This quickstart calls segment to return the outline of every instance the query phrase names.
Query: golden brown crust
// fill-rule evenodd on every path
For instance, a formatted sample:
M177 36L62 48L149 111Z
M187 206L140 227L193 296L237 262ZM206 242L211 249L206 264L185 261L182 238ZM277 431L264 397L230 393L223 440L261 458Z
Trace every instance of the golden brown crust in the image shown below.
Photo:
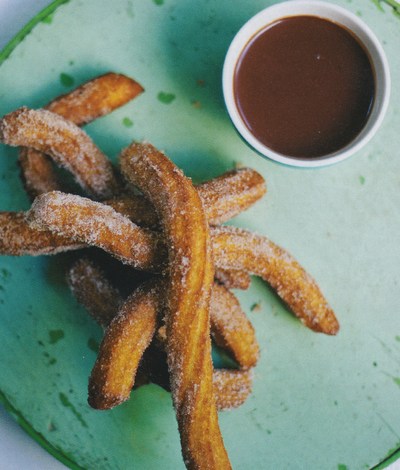
M252 390L253 371L251 370L214 369L213 380L214 392L216 399L216 405L219 410L225 410L239 407L243 404L250 394Z
M122 305L116 316L109 325L102 341L98 355L89 380L89 393L88 402L94 409L109 409L128 399L135 380L136 373L144 352L149 345L154 335L157 324L157 317L162 299L160 282L149 281L137 289Z
M110 409L127 400L133 385L137 386L136 379L141 359L151 340L150 336L154 331L160 301L163 297L160 287L153 284L154 290L148 285L140 287L123 305L117 315L121 319L112 321L106 331L89 382L89 404L95 409ZM218 410L224 410L238 407L245 401L251 391L252 375L251 371L221 370L213 371L213 387ZM158 381L152 373L153 380Z
M290 254L265 237L232 227L215 227L211 229L216 266L226 269L244 270L261 277L271 285L293 312L308 327L316 331L335 335L339 329L338 321L315 281L311 277ZM89 240L75 235L75 240L81 243L90 243L95 241L97 246L142 269L155 269L165 258L162 252L154 251L162 247L162 241L155 234L135 226L130 226L128 219L124 218L124 225L132 232L132 237L126 239L135 242L134 250L123 240L114 236L109 226L102 226L110 215L111 207L108 212L99 203L90 202L91 206L98 205L98 210L104 213L103 220L96 216L99 234L98 240L91 219L96 212L79 211L79 219L76 223L86 226L89 222ZM52 219L52 226L47 219L45 228L57 231L59 235L74 238L74 232L67 232L68 221L65 221L67 204L61 198L58 202L57 212L54 205L41 204L48 210L37 211L35 206L42 206L38 203L32 206L31 212L42 225L44 218ZM78 215L77 205L75 201L79 201L78 196L67 196L74 202L68 210ZM54 193L49 193L40 197L46 200ZM72 224L72 228L76 230L77 225Z
M215 227L211 229L216 266L225 269L243 270L261 277L273 287L281 298L304 324L315 331L335 335L339 329L339 323L315 281L311 277L290 254L265 237L232 227ZM30 212L31 219L36 220L37 225L54 231L63 237L70 237L78 242L93 244L104 249L115 256L141 269L156 269L165 259L163 242L156 234L137 227L128 220L111 209L105 210L106 206L90 201L86 204L97 209L88 211L78 206L84 198L69 196L50 202L51 195L57 195L62 193L48 193L37 199ZM118 222L122 219L127 230L126 241L116 236L109 224L111 216ZM71 211L74 215L70 221L67 215ZM133 250L127 240L135 244ZM76 227L85 227L82 238L82 230ZM92 220L96 213L96 225ZM67 201L73 201L69 207Z
M84 125L111 112L116 109L124 105L142 93L144 89L138 82L124 75L111 72L95 78L81 85L71 92L67 94L60 96L49 103L46 107L48 110L61 116L79 126Z
M0 121L0 141L13 146L30 147L49 155L61 166L63 166L72 173L79 184L89 194L100 199L112 196L118 190L118 183L111 164L105 155L100 151L87 134L74 124L58 115L44 109L34 110L23 107L3 117Z
M254 170L247 168L243 168L238 170L232 170L199 185L196 188L202 201L206 217L210 225L216 225L227 221L247 209L264 195L266 191L265 182L261 175ZM138 225L153 228L158 227L158 217L151 203L142 196L129 194L125 196L117 196L119 197L105 202L128 217Z
M241 307L235 295L225 287L215 283L213 287L210 309L211 331L212 336L217 345L228 351L242 368L250 368L256 365L259 355L259 346L255 336L255 332L253 327Z
M139 226L148 228L157 229L159 228L159 223L157 215L152 205L146 198L141 195L133 194L125 194L112 199L109 199L103 202L114 208L118 212L122 214Z
M213 390L215 397L217 409L220 411L236 408L242 405L251 393L252 388L253 374L253 370L218 369L214 369L213 376ZM156 384L170 392L170 387L165 352L152 344L145 352L144 360L141 364L141 370L144 376L148 376L151 382Z
M26 221L24 212L0 212L0 255L17 256L28 255L35 256L39 255L56 254L64 251L75 250L83 247L83 245L63 236L57 235L50 231L39 231L30 227Z
M216 225L221 224L234 217L248 208L263 196L266 192L265 181L261 175L254 170L249 168L239 168L225 173L209 181L197 186L198 191L203 203L208 221L212 225Z
M253 371L249 370L221 369L215 369L213 373L213 389L215 397L217 409L220 411L236 408L242 405L246 400L250 394L252 389ZM144 358L139 369L145 377L147 376L151 382L156 384L170 392L170 387L165 352L157 347L152 343L145 353Z
M160 234L138 227L128 219L107 205L78 196L55 191L38 196L35 200L27 214L27 219L33 229L49 231L80 243L98 247L111 254L123 262L130 264L138 269L151 270L159 269L165 264L167 256Z
M217 412L213 390L209 313L209 303L214 274L207 223L199 196L189 179L184 176L166 156L148 144L133 144L123 152L120 159L121 169L126 178L140 189L153 204L159 216L169 249L169 271L166 303L167 349L168 364L171 376L171 388L181 439L182 451L187 468L228 469L230 465L219 428Z
M7 217L0 218L0 233L4 233L7 228L3 225L11 222L16 233L24 233L26 239L17 236L14 241L11 236L3 239L0 248L0 254L21 256L22 255L37 255L59 253L60 251L79 248L81 243L75 245L72 240L68 240L55 234L51 234L44 231L39 232L26 224L22 215L7 213ZM145 227L158 227L158 218L151 203L141 195L123 195L103 202L112 207L118 212L130 218L135 224ZM216 278L228 287L246 289L250 283L250 278L244 271L217 269ZM34 166L29 179L33 184L37 193L51 192L57 185L55 178L49 178L34 180L38 173ZM45 165L39 172L43 174L47 171L54 171L47 157L42 158L43 154L30 148L22 148L21 154L27 153L33 156L29 161L31 165ZM231 181L236 181L242 176L248 178L249 171L242 173L230 172L219 179L218 191L222 196L225 191L229 192ZM199 193L205 200L217 201L213 180L202 184ZM235 204L235 199L231 192L225 205L227 214L231 213ZM213 207L203 202L206 213L212 215L214 211ZM258 181L257 173L254 171L254 180ZM217 213L222 217L220 208ZM249 203L252 198L246 198ZM211 223L216 221L210 218ZM242 204L241 209L246 209ZM35 155L39 157L37 161ZM249 187L249 192L253 190ZM227 215L223 218L227 219Z
M137 370L138 362L137 357L131 364L131 369L125 369L124 382L119 378L119 387L122 383L122 391L115 382L112 382L112 395L120 399L110 399L109 385L104 385L104 381L114 377L110 369L123 361L119 358L111 360L106 356L106 364L102 365L103 358L111 349L116 356L126 353L129 349L120 347L114 348L111 342L118 343L122 341L135 343L138 331L132 329L133 337L127 336L128 331L120 329L121 339L116 333L115 329L111 329L105 335L111 337L103 340L107 346L97 360L97 367L98 373L93 380L98 380L100 375L101 384L93 385L93 390L97 390L95 403L103 409L115 405L128 398L129 385L134 381L135 388L148 382L147 375L152 381L169 390L169 381L167 377L165 358L162 352L154 351L154 347L147 350L144 357L148 367L143 370L143 364ZM100 268L92 261L85 257L74 262L68 273L68 282L71 290L76 299L83 305L91 316L104 328L108 327L111 321L117 314L123 301L119 292L108 280ZM218 410L222 410L240 406L251 392L251 384L252 374L247 371L223 370L214 370L213 377L214 391ZM137 301L148 303L146 296L141 295L131 307L142 312L142 307ZM155 289L148 291L148 295L156 295L161 299L165 298L164 294ZM210 314L211 318L215 315L214 308L219 299L215 297L211 304ZM163 349L166 341L165 335L159 343ZM150 303L156 304L158 299L150 299ZM236 312L233 312L233 323L236 323L234 318ZM225 315L229 317L231 312L227 311ZM142 373L138 382L138 372ZM236 336L240 342L240 337L237 332ZM103 398L103 392L109 397ZM237 341L232 344L237 346ZM154 320L150 316L150 321ZM221 327L225 327L224 322ZM148 331L147 326L144 331Z
M272 287L293 312L306 326L315 331L333 335L339 331L339 324L332 309L331 309L315 281L290 254L263 236L254 234L248 231L230 227L215 227L212 232L213 247L216 265L226 268L245 270L262 278L269 283Z
M99 266L92 262L89 258L83 257L74 262L68 271L67 276L68 285L76 300L84 306L92 318L103 328L107 328L111 321L116 315L123 302L122 297L118 289L111 284Z
M250 287L251 281L251 277L246 271L230 269L218 268L218 266L215 270L215 279L221 284L230 289L237 289L246 290Z
M250 368L256 364L259 354L259 348L252 325L241 308L237 298L224 286L214 283L211 296L210 311L211 334L217 345L226 350L238 364L242 368ZM75 297L87 310L97 323L106 328L115 316L123 299L117 288L113 286L99 266L88 258L84 257L74 262L68 272L68 282L71 290ZM157 293L162 296L163 292L158 289ZM162 342L166 339L164 335Z
M119 74L106 74L51 102L45 110L20 109L0 119L0 141L21 147L20 163L27 190L31 196L46 192L35 201L29 213L0 213L0 254L48 254L89 246L99 247L125 263L145 271L161 273L145 283L126 299L111 284L100 270L87 259L79 259L69 271L69 283L74 296L87 307L94 319L107 328L89 382L89 402L94 408L107 409L127 400L133 386L148 383L149 378L171 390L179 427L185 464L190 469L229 469L230 465L219 428L217 410L239 406L250 394L252 382L251 367L256 364L259 352L254 330L229 287L248 288L251 273L266 280L304 324L315 331L336 334L340 326L316 283L290 255L265 237L230 227L214 227L246 209L265 193L265 182L258 173L247 168L232 171L194 188L189 179L162 153L149 144L132 144L121 154L121 167L129 185L123 191L121 183L111 164L84 132L77 127L111 111L141 93L142 86ZM69 170L83 189L95 199L113 198L103 204L56 191L60 188L51 160L43 152L48 153L55 162ZM229 352L242 370L212 370L210 332L217 344ZM145 195L140 197L131 185L136 185ZM167 358L157 362L166 351ZM213 284L214 274L219 283ZM166 314L161 322L160 313ZM166 371L167 360L170 372Z
M109 113L133 99L144 91L140 84L132 79L120 74L112 73L107 73L85 83L69 93L58 97L44 108L61 116L77 125L81 126ZM30 148L21 148L19 156L19 163L21 171L21 175L25 188L32 200L40 194L50 191L63 189L50 159L43 152Z
M50 158L41 152L31 148L22 147L19 152L19 157L18 161L20 168L20 173L25 189L31 200L33 200L37 195L51 191L58 190L62 188Z

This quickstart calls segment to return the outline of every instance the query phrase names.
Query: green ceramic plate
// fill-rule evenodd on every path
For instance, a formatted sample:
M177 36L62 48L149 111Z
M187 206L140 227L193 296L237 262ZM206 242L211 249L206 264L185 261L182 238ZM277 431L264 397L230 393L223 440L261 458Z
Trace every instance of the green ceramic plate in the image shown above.
M147 91L132 103L86 127L89 134L112 159L133 139L145 139L162 149L191 177L200 180L217 175L239 163L257 168L267 179L268 193L265 200L232 222L267 235L292 253L318 281L341 321L341 333L333 338L315 334L301 326L264 284L255 279L249 291L237 293L256 328L263 353L256 371L253 394L241 408L220 414L220 423L232 464L237 469L366 469L378 464L400 447L400 247L400 136L400 58L399 54L400 20L388 2L359 0L335 1L361 16L376 32L388 55L394 84L389 112L378 134L365 149L345 163L319 170L301 170L280 166L255 155L237 136L224 109L220 81L224 54L237 29L252 15L273 2L264 0L113 0L73 0L67 3L58 1L31 22L3 52L0 73L0 115L23 105L38 107L93 76L112 70L135 77ZM95 358L94 345L102 338L100 330L70 296L64 278L64 258L22 258L0 257L0 386L2 400L23 426L51 452L72 468L113 469L182 468L177 428L169 394L152 385L134 392L129 402L109 412L92 411L86 403L87 380ZM0 210L22 210L30 206L19 181L16 149L0 146Z

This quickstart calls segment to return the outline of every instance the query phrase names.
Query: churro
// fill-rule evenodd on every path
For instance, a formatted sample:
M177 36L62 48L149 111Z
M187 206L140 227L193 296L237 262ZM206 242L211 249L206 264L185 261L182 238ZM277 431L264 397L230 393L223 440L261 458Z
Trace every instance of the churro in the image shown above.
M315 281L287 251L273 243L266 237L232 227L212 227L211 230L215 265L220 268L245 271L261 277L272 287L293 312L310 329L328 334L336 334L339 329L338 321ZM77 196L65 195L56 192L40 196L31 207L30 216L38 228L50 229L64 237L70 237L80 243L94 244L126 262L141 269L160 270L166 263L165 249L162 239L153 232L146 231L134 225L130 221L106 206ZM116 234L125 233L125 240L113 235L113 229ZM67 216L71 211L73 215L69 220ZM114 225L109 221L114 220Z
M219 428L217 412L213 390L213 368L211 358L211 349L209 315L209 304L214 274L213 269L211 247L206 219L199 196L193 185L167 157L149 144L133 144L124 151L120 158L121 169L127 180L138 187L153 204L158 215L167 241L169 258L166 297L167 354L172 395L180 432L182 452L187 468L213 468L224 469L231 468Z
M244 403L252 391L253 373L253 369L246 370L226 369L214 369L213 376L213 388L217 409L221 411L239 407ZM168 372L166 354L164 350L152 345L146 351L140 369L144 376L148 376L151 382L156 384L170 392L169 376Z
M53 157L56 163L70 171L80 185L88 194L100 199L112 196L118 190L118 183L112 166L106 156L102 153L85 132L74 124L58 115L44 109L34 110L23 107L3 117L0 121L0 141L13 146L31 147Z
M202 201L204 210L208 221L210 225L217 225L225 222L247 209L264 195L266 191L265 181L259 173L249 168L242 168L235 170L229 171L217 177L196 186L196 188ZM106 203L125 215L138 225L150 228L156 228L158 225L158 219L153 207L143 196L129 194L106 201Z
M123 262L130 264L139 269L155 270L165 266L167 259L166 249L160 234L138 227L127 218L117 212L113 208L101 203L75 195L55 191L37 196L27 215L27 219L32 227L39 230L43 229L71 239L79 243L98 247L111 254Z
M124 194L106 201L102 201L113 208L118 212L126 217L139 226L154 229L159 229L159 223L157 215L152 205L144 196L136 194Z
M203 203L208 221L212 225L217 225L225 222L234 217L248 208L263 196L266 192L265 182L262 176L257 172L249 168L240 168L223 174L207 182L200 184L197 188Z
M26 221L24 212L0 212L0 255L17 256L29 255L33 256L55 254L65 251L74 250L85 247L84 245L77 243L70 238L57 235L50 231L39 231L30 227Z
M46 109L61 116L79 126L86 124L111 112L134 98L144 91L142 86L134 80L121 74L107 73L83 84L71 92L57 98L47 105ZM22 147L19 154L19 163L25 188L32 200L38 195L50 191L64 189L52 165L51 159L41 152L32 148Z
M110 73L90 81L73 91L54 100L45 109L33 110L23 107L0 119L0 141L20 148L20 165L26 189L31 197L37 196L28 212L0 212L0 255L47 255L83 248L91 255L96 255L94 264L87 256L75 260L68 273L68 284L76 298L105 330L103 340L89 380L89 403L93 408L106 409L116 406L129 398L132 388L153 382L171 391L179 428L184 461L188 469L229 469L230 465L219 428L217 410L237 407L249 396L252 384L252 368L258 360L259 348L254 329L230 288L247 289L254 274L266 281L300 320L310 329L332 335L340 329L337 319L314 280L289 253L265 237L245 230L220 225L248 208L266 193L265 182L260 174L248 168L233 170L196 186L161 152L149 144L133 143L120 154L121 176L86 134L78 127L121 106L142 92L142 85L122 75ZM56 178L53 162L69 171L90 198L60 192L64 184ZM238 370L214 369L211 358L211 339L237 362ZM118 282L96 262L104 256L110 262L111 254L119 272Z
M99 266L86 257L76 260L69 269L67 275L67 279L70 289L77 301L83 305L94 320L105 329L116 315L123 302L119 289L112 285Z
M213 374L213 391L215 396L216 406L219 411L227 410L239 407L246 401L252 390L253 375L253 370L219 369L214 369ZM142 373L144 377L148 377L151 382L158 385L168 391L170 391L169 376L168 372L166 355L165 351L151 344L145 353L138 372Z
M114 110L122 106L142 93L144 89L138 82L122 74L109 72L86 82L67 94L60 96L49 103L46 107L48 110L61 116L79 126L84 125L98 118L110 113Z
M218 179L219 183L215 185L212 180L205 182L198 186L199 194L203 201L205 211L211 224L217 223L212 214L217 213L219 220L228 220L228 214L232 214L236 206L235 193L241 201L240 206L242 211L247 208L242 201L246 200L249 205L254 202L256 193L258 200L265 192L265 185L261 176L253 170L245 168L225 173ZM63 250L80 248L81 244L76 244L57 235L48 233L44 229L40 232L28 226L25 222L22 213L7 212L0 216L0 233L4 233L14 230L16 234L23 233L24 237L4 237L0 246L0 254L21 256L28 255L56 254ZM128 217L135 223L140 226L153 228L158 226L157 216L151 204L142 196L136 195L123 195L104 201L118 212ZM251 280L246 273L233 270L216 269L216 278L228 287L244 289L248 288ZM29 180L35 188L35 193L49 192L58 186L57 180L50 178L41 178L46 171L46 167L37 172L33 171ZM250 193L244 198L237 193L230 192L230 185L240 182L244 191ZM217 196L221 197L224 201L225 215L222 214L221 205ZM42 158L43 154L39 153L38 164L42 165L47 160ZM256 182L256 187L252 187L249 181ZM38 180L34 181L35 174L39 174ZM48 161L49 171L53 171L51 165ZM31 150L24 147L21 152ZM31 165L37 160L31 160ZM226 192L229 196L225 197Z
M155 319L159 316L157 310L157 299L153 299L155 293L160 297L157 288L150 289L145 285L141 287L141 293L124 306L125 313L137 319L135 311L142 311L147 308L149 324L144 325L143 330L125 329L118 328L118 334L115 327L107 331L100 354L96 361L97 367L96 372L93 376L93 403L94 407L107 408L116 405L129 397L129 386L134 382L135 387L139 385L137 381L137 374L141 372L148 376L152 381L169 390L169 382L166 367L165 353L150 348L146 351L138 369L137 350L133 355L133 362L125 361L124 375L118 375L118 381L116 385L114 368L122 362L119 355L128 353L130 348L121 346L122 342L129 343L135 343L135 339L140 332L153 331ZM119 292L107 279L99 267L87 258L81 258L72 265L68 273L68 282L72 292L78 301L82 303L91 316L104 328L108 327L111 321L117 314L124 301ZM251 391L252 375L247 371L225 370L214 370L213 379L217 408L221 410L239 406L243 403ZM211 318L215 315L219 316L222 308L230 305L218 305L219 300L223 302L225 293L218 295L221 286L214 285L210 313ZM237 310L233 308L233 312L225 311L225 318L232 316L233 325L237 324L235 317ZM242 339L237 331L235 345ZM164 349L166 339L164 335L160 344ZM239 350L246 346L246 340ZM148 366L143 368L143 361ZM115 342L119 346L114 348ZM223 329L226 323L222 323ZM153 310L151 315L151 305ZM147 292L146 296L143 291Z
M214 369L213 380L214 392L216 403L218 410L223 410L236 408L242 405L248 397L252 391L253 371L252 369L248 370Z
M265 185L261 176L253 170L247 169L241 169L225 173L218 179L219 183L215 185L212 180L205 182L198 186L199 194L203 201L205 211L211 224L216 222L212 215L217 213L219 220L228 220L228 214L232 214L235 209L236 200L234 194L241 200L240 206L242 210L247 209L242 201L246 200L249 205L255 200L255 193L259 199L265 192ZM40 232L27 224L22 213L5 212L3 216L0 212L0 233L4 234L0 244L0 254L17 256L28 255L34 256L46 254L56 254L62 251L81 248L83 242L77 243L42 229ZM127 217L140 226L153 228L158 226L157 216L150 202L142 196L136 195L123 195L104 201L108 205ZM228 287L244 289L248 288L251 280L245 272L236 270L222 269L216 269L216 278ZM59 185L55 179L38 177L38 181L34 182L35 171L30 176L30 181L35 187L37 193L48 192ZM231 193L229 187L235 182L240 182L244 191L250 193L244 198L237 193ZM221 205L217 196L221 197L224 201L225 215L222 214ZM39 152L39 165L46 161ZM24 234L20 237L12 237L13 230L17 234ZM256 187L252 187L249 181L256 182ZM47 170L41 169L38 173L43 174ZM50 162L48 162L50 171L53 171ZM31 150L24 148L20 151L26 151ZM224 198L225 193L230 195ZM7 232L11 236L5 236ZM215 203L217 208L212 207Z
M220 268L216 267L215 272L215 279L229 289L234 288L238 289L245 290L249 288L251 283L251 278L249 274L245 271L238 270L234 269L228 269Z
M224 286L215 283L213 287L210 308L211 334L216 344L230 353L238 364L243 368L250 368L256 365L259 355L259 347L255 337L254 329L247 317L241 308L237 298Z
M331 309L315 281L289 253L272 242L266 237L254 234L248 231L232 227L215 227L212 231L213 248L216 265L226 268L245 270L264 279L277 293L299 319L309 328L315 331L333 335L339 331L339 324L332 309Z
M43 153L32 148L25 147L21 147L19 151L19 156L18 161L20 168L20 175L25 189L32 202L37 195L51 191L59 190L63 187L53 166L51 158Z
M89 388L89 402L93 408L107 409L115 406L129 398L130 391L133 385L137 386L136 374L140 373L139 360L144 360L140 356L148 346L147 342L138 342L138 336L142 339L154 331L158 313L162 311L159 304L162 297L159 286L152 284L142 286L138 292L125 303L118 289L109 282L104 273L94 262L85 257L74 262L68 272L68 283L72 292L77 300L83 305L94 320L106 330L91 378ZM242 376L235 374L231 381L226 374L214 372L213 377L217 387L216 398L218 409L230 408L236 403L238 407L245 398L249 386L243 386ZM159 362L164 360L163 354L150 350L146 355L145 362L149 363L151 358L151 370L149 364L144 375L151 377L152 381L169 390L169 382L162 364L156 364L155 359ZM112 321L117 315L122 305L123 317L116 326L114 325L107 329ZM164 348L167 337L163 336L160 344ZM120 327L125 321L129 323L129 328ZM218 303L218 299L214 299L213 305ZM137 344L143 347L138 351ZM130 349L135 345L134 352ZM147 312L145 317L142 312ZM217 326L221 325L216 321Z
M210 312L211 334L217 345L226 350L242 369L252 367L257 363L259 348L255 335L254 329L241 308L236 296L224 286L214 283L211 297ZM91 316L104 328L108 326L123 302L123 298L120 292L107 278L105 274L97 264L85 257L74 262L68 272L68 282L71 290L75 297L86 309ZM155 289L151 289L148 295L161 294ZM162 343L166 340L165 334L163 334ZM160 301L156 299L153 304Z
M133 294L123 303L116 316L111 321L101 344L99 352L89 380L89 404L95 409L106 409L111 408L126 400L129 396L135 380L136 373L144 352L152 340L157 324L157 315L160 310L160 302L162 302L162 286L160 282L150 281L135 290Z

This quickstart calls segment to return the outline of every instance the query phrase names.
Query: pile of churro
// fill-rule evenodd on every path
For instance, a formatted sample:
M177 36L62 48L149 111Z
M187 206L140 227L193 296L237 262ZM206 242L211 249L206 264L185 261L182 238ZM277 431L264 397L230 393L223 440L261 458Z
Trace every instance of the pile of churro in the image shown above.
M67 278L72 293L104 330L104 335L89 381L88 402L95 409L109 409L129 399L132 388L151 382L171 391L179 429L184 462L188 469L227 469L231 467L218 424L218 410L237 407L243 403L251 392L253 368L258 361L259 349L253 326L242 309L232 289L248 289L253 274L266 281L294 314L310 329L330 335L337 334L339 324L315 281L290 254L264 236L222 224L251 206L266 193L265 182L261 175L249 168L236 169L196 186L165 154L150 144L134 142L121 152L117 165L112 164L80 126L109 113L140 95L145 89L134 80L120 74L108 73L85 83L70 93L57 98L42 109L35 110L22 107L0 119L0 142L19 147L19 162L23 184L33 204L27 212L0 212L0 255L54 255L61 252L72 252ZM212 341L232 358L237 368L215 369L211 357ZM76 183L76 191L69 188L57 166L72 175Z

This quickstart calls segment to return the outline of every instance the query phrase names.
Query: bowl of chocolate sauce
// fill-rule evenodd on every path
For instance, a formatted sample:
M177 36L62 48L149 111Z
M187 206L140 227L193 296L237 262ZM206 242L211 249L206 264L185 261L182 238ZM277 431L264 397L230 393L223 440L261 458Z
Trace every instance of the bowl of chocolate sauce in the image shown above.
M388 106L390 91L390 75L388 63L383 49L375 35L360 18L343 8L327 2L315 1L292 0L266 8L253 17L238 31L228 50L223 67L223 89L226 106L232 122L243 139L261 155L287 165L303 167L316 167L328 165L344 160L358 151L371 139L381 124Z

